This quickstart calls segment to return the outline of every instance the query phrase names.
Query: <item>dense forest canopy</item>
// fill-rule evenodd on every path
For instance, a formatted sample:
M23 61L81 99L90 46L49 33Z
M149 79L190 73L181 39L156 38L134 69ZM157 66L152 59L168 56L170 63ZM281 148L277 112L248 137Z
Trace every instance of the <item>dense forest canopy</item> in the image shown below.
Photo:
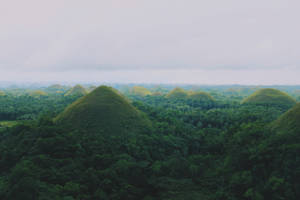
M271 86L267 87L230 85L226 86L171 85L126 85L116 84L109 86L84 85L70 86L56 84L51 86L6 87L0 88L0 200L80 200L84 199L141 200L161 199L166 200L200 199L207 200L261 200L265 199L280 200L284 199L295 200L300 199L300 106L296 102L300 100L300 86Z

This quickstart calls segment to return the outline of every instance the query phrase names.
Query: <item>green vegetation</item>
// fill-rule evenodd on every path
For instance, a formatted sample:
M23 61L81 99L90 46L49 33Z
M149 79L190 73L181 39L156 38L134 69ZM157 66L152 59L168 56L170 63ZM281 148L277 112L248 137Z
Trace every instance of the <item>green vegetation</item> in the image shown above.
M280 200L284 199L293 200L300 200L300 164L299 103L287 112L286 106L278 105L246 103L239 103L253 91L253 87L239 86L220 86L206 87L184 86L178 90L185 93L184 98L167 98L163 95L135 95L128 93L132 85L115 85L128 96L123 96L119 91L111 87L101 86L84 96L64 96L65 92L57 93L54 89L51 93L48 87L26 88L4 88L5 96L0 96L0 200L96 200L195 200L258 200L265 199ZM49 95L36 98L28 95L28 91L43 90ZM159 92L165 94L175 86L159 87ZM289 92L297 90L297 86L287 87L282 86L282 90ZM147 85L150 91L155 91L157 87Z
M282 133L286 132L287 133L293 133L300 134L300 103L297 103L294 107L285 113L277 120L273 123L273 128L277 131Z
M53 94L57 93L58 94L64 93L69 89L68 87L57 84L53 84L55 85L52 85L45 89L45 92Z
M80 85L77 85L75 86L68 91L65 95L66 96L82 96L87 94L88 93L84 87Z
M130 91L131 94L140 96L144 96L151 95L151 92L147 89L145 87L139 86L134 86Z
M5 92L0 90L0 96L5 96L6 95Z
M187 98L188 94L184 89L180 88L176 87L178 88L175 88L166 95L167 98L172 99L182 99Z
M7 96L0 96L0 121L13 120L33 120L37 119L42 115L46 113L49 115L54 115L60 112L68 105L78 98L77 96L64 97L63 94L50 94L46 96L42 96L42 98L36 98L32 96L27 95L26 93L18 95L12 94L9 91Z
M47 96L47 93L43 91L39 90L36 90L31 92L30 91L29 96L31 96L35 98L39 98L45 96Z
M98 87L95 86L89 86L87 89L88 92L91 92Z
M252 94L252 95L244 100L243 103L253 104L272 105L276 105L285 107L289 108L296 104L296 100L291 97L286 93L275 89L268 88L266 89L261 89Z
M19 121L0 121L0 128L9 128L17 125L18 123L19 125Z
M103 132L106 134L111 134L115 132L120 133L127 129L134 130L138 127L145 125L146 120L144 120L142 114L136 109L123 97L112 88L105 86L101 86L85 96L79 99L66 108L65 111L60 114L55 118L55 122L59 124L69 125L73 128L90 131L98 131Z
M189 95L189 97L191 100L203 102L210 102L208 101L212 102L216 100L209 94L205 92L191 92Z

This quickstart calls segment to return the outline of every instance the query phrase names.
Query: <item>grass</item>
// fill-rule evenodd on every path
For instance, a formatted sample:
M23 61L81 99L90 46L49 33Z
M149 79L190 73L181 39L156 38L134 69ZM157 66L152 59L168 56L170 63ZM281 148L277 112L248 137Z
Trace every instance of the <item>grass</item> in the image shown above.
M290 108L296 104L296 100L290 96L286 93L276 89L268 88L266 89L261 89L257 91L244 100L242 103L257 104L266 104L271 105L269 104L276 105L285 106Z
M0 128L7 128L12 127L18 124L20 122L18 121L0 121Z
M130 104L128 100L119 93L112 88L105 86L100 86L85 96L79 99L69 106L60 114L53 121L57 123L69 125L73 128L79 129L83 129L89 131L99 131L111 133L116 133L121 132L126 129L133 129L146 123L147 120L144 120L143 115L134 107Z
M141 86L135 86L131 89L131 93L136 95L143 96L151 95L151 93L148 89Z
M82 86L81 85L77 85L75 86L68 91L65 95L65 96L80 95L86 95L88 93L86 89Z
M189 98L193 100L200 101L215 101L213 97L209 94L206 92L192 92L189 94Z
M281 133L286 132L300 133L300 103L297 103L293 108L289 110L285 113L277 120L272 124L274 130L276 130Z
M180 88L178 88L178 87L174 89L168 93L166 97L168 98L175 99L182 99L187 97L188 95L188 94L184 89Z

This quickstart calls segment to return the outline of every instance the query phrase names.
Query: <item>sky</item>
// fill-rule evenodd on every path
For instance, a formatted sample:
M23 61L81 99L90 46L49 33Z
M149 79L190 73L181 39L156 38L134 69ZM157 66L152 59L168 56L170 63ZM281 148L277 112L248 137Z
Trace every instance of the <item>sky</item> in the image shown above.
M33 0L0 0L0 67L1 81L61 81L137 83L179 83L202 84L258 84L262 85L281 84L300 84L300 28L299 24L300 14L300 0L294 0L208 0L90 0L86 1L78 0L53 0L49 1Z

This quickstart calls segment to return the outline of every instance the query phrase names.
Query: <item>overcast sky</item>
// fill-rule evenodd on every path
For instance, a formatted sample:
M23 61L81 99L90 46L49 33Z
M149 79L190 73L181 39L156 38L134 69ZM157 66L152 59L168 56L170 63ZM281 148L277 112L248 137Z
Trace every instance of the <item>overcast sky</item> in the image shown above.
M300 84L300 0L85 0L53 0L49 1L35 0L0 0L0 64L1 80L36 81L74 81L133 82L223 84Z

